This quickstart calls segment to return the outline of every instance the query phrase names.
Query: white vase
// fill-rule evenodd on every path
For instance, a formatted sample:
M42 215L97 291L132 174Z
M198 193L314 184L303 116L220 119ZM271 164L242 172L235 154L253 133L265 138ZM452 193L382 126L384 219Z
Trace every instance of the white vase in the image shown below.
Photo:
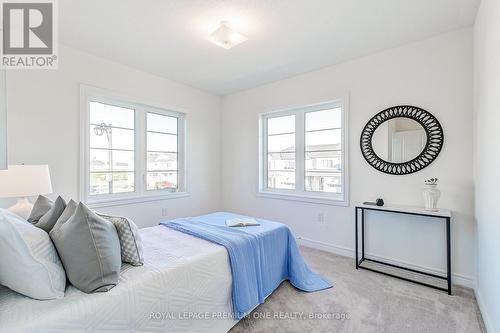
M439 199L441 195L441 191L437 188L437 184L432 185L426 184L424 190L423 189L423 194L425 201L425 210L432 211L438 211L437 204Z

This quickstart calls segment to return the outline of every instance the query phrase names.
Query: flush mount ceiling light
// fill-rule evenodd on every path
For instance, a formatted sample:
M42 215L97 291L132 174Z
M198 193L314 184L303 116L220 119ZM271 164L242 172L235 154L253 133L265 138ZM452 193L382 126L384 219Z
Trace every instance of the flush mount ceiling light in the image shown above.
M229 49L247 40L248 38L229 27L228 23L225 21L221 21L219 27L209 35L207 39L213 43L217 45L226 49Z

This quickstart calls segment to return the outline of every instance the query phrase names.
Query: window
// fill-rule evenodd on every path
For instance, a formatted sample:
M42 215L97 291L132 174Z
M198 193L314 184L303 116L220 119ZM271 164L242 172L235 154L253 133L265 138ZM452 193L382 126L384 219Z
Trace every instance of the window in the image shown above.
M266 196L287 196L296 200L301 198L321 201L326 200L344 203L347 201L346 150L346 125L344 105L341 101L284 111L275 112L262 115L261 120L261 155L260 192Z
M178 124L179 119L176 117L148 112L147 115L147 190L172 190L174 191L178 189Z
M269 118L267 121L267 157L268 161L267 172L267 187L275 189L295 189L296 182L295 177L296 173L295 168L295 115L290 115L281 117Z
M89 151L89 188L88 192L90 196L97 195L132 192L135 192L135 119L135 110L133 109L116 106L93 101L89 101L89 114L90 118L89 133L90 138Z
M156 108L114 97L99 91L82 89L82 105L84 125L84 131L82 147L83 155L82 195L88 203L99 203L139 199L143 201L159 196L175 196L185 192L185 187L183 166L184 156L184 114Z

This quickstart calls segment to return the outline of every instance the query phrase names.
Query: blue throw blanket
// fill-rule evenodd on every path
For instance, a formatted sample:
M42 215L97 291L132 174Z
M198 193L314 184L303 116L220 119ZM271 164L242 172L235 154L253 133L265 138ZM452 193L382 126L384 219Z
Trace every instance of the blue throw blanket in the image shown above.
M220 212L191 218L187 218L161 222L165 226L224 246L228 250L233 279L232 296L234 315L239 319L265 300L279 285L282 281L288 279L292 285L301 290L309 292L316 291L332 287L328 281L310 270L305 263L300 253L292 233L286 225L280 223L259 219L260 226L242 227L227 227L224 222L228 219L244 216L229 213Z

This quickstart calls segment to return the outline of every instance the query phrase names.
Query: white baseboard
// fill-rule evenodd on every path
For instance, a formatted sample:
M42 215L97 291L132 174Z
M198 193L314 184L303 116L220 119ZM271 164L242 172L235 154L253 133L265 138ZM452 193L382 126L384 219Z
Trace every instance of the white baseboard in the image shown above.
M476 284L474 287L474 292L477 302L479 309L481 313L484 325L487 333L495 333L495 331L493 327L493 325L489 316L486 308L483 301L481 294L478 289Z
M297 237L297 239L299 244L305 246L348 257L354 258L355 251L353 249L333 244L301 237ZM439 274L445 274L445 270L440 270L420 265L380 256L372 253L365 253L371 258L378 260L384 261L389 263L423 271L428 273ZM469 288L474 288L474 280L472 277L463 275L462 274L452 273L452 283Z
M310 239L299 236L295 237L297 238L299 244L305 246L324 251L329 252L343 256L354 258L354 250L349 248L336 245L329 243L324 242Z

